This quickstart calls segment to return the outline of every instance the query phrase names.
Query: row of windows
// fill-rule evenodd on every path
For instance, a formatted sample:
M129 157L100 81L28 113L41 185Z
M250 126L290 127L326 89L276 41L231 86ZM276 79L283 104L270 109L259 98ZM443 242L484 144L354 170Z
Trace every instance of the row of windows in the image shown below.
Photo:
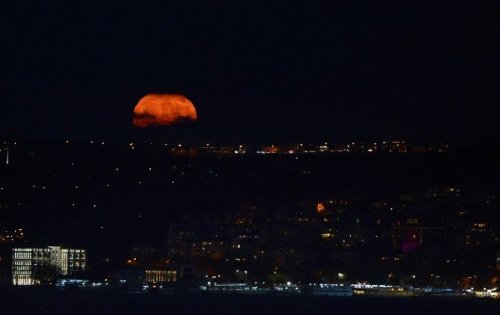
M18 252L31 252L32 250L32 248L13 248L13 251Z
M52 259L48 258L39 259L35 258L18 258L14 257L13 261L13 265L35 264L50 263ZM82 263L86 261L84 257L82 257L77 260L74 259L72 260L63 259L60 264L67 265L69 261L70 264L75 263Z
M34 279L29 275L14 275L12 279L13 283L13 285L31 285L36 284Z
M85 262L74 262L74 264L71 260L69 263L69 267L72 268L72 267L79 268L85 268Z
M12 255L14 259L49 259L51 258L51 254L50 252L46 252L42 253L40 252L16 252ZM86 254L84 253L70 253L69 258L70 259L78 259L82 260L86 259ZM62 257L63 260L67 260L67 256L63 254Z
M13 265L18 266L24 265L28 265L31 266L32 264L32 260L28 259L24 260L22 260L17 259L13 261Z
M156 270L147 270L145 271L146 275L146 281L149 282L171 282L176 281L176 271Z
M82 249L63 249L63 253L66 252L82 253L83 253L86 251Z
M38 258L43 258L44 256L41 252L39 256L38 253L34 252L14 252L13 258L25 259ZM47 256L50 257L50 256L51 255ZM46 255L45 257L47 257Z
M33 254L37 255L44 254L49 254L56 250L49 248L13 248L12 251L13 253L24 254ZM64 255L68 253L71 255L72 254L85 254L86 250L80 249L62 249L62 254Z
M69 255L69 259L85 259L85 253L74 253L76 254L70 253Z
M13 274L31 274L31 267L29 266L20 266L13 268Z
M69 259L85 259L86 256L85 253L70 253L69 255ZM67 252L62 254L62 259L65 260L68 258Z
M13 260L12 264L13 268L19 268L23 267L32 268L42 268L42 267L50 265L50 260L41 261L24 259L22 260L16 259L18 260ZM80 268L84 269L86 266L86 262L84 261L71 261L67 262L63 261L60 265L62 269L67 270L69 265L70 268Z

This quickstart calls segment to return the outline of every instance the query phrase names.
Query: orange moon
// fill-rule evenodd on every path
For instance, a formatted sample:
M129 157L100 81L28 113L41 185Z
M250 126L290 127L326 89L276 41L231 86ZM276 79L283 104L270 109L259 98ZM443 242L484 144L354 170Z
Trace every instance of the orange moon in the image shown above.
M192 102L182 95L178 94L148 94L139 100L133 111L133 125L138 127L159 126L169 126L184 121L197 121L197 114L196 109Z

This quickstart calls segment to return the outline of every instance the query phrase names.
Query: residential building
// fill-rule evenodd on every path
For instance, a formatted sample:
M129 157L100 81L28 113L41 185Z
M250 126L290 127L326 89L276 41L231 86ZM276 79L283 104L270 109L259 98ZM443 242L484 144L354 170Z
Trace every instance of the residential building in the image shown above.
M43 248L12 248L12 285L37 285L42 284L51 280L55 277L61 275L70 275L77 271L86 269L87 257L85 249L75 249L63 248L59 246L51 246Z

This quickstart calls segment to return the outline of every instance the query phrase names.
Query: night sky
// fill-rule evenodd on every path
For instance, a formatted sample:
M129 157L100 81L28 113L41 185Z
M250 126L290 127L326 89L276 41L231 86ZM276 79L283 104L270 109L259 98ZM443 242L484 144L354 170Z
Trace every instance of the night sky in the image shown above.
M500 136L497 109L499 102L498 56L499 7L492 1L412 1L323 0L255 1L216 1L199 2L140 1L98 2L52 1L1 1L0 9L0 137L13 132L17 138L71 138L125 141L132 139L166 139L219 142L319 141L343 142L356 139L379 140L386 138L401 138L411 141L465 143L497 141ZM197 106L199 123L152 129L140 129L132 126L132 109L141 96L151 93L183 93Z

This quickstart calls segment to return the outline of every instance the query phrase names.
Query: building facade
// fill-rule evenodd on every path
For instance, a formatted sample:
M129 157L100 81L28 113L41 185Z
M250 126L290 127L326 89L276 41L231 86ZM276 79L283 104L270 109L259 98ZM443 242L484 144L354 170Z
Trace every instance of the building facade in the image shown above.
M87 257L86 250L82 249L73 249L63 248L59 246L51 246L44 248L12 248L12 285L38 285L49 281L55 277L61 275L70 275L77 271L85 270L87 266Z
M145 282L149 283L153 283L160 284L170 282L174 282L176 281L177 273L175 270L155 269L146 269L145 272Z

